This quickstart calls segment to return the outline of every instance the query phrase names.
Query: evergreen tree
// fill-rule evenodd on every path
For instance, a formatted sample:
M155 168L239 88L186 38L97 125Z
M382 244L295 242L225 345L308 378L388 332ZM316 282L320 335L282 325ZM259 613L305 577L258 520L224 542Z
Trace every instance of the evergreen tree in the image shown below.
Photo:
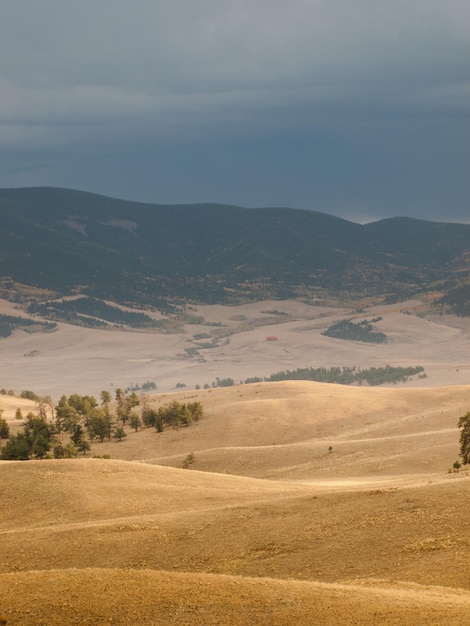
M1 417L3 412L4 411L0 410L0 439L8 439L10 433L8 424L6 420Z
M127 434L122 426L119 426L115 429L113 437L114 436L118 441L120 441L127 436Z
M137 432L138 428L141 426L142 422L139 416L136 412L132 411L130 415L129 421L129 425Z
M460 434L460 454L464 466L470 462L470 412L467 412L466 414L460 417L458 423L458 427L461 429Z

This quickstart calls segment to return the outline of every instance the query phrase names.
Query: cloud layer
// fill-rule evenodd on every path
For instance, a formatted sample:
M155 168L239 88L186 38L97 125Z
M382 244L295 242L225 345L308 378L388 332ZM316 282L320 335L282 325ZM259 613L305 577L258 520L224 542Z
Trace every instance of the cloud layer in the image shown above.
M4 0L0 25L0 185L5 186L45 184L78 187L131 198L161 202L219 201L248 205L286 205L313 208L357 219L404 214L440 219L470 219L467 201L470 191L464 164L469 162L470 63L470 3L462 0L415 0L387 2L372 0L250 0L169 0L125 2L121 0L83 0L79 3L57 0Z

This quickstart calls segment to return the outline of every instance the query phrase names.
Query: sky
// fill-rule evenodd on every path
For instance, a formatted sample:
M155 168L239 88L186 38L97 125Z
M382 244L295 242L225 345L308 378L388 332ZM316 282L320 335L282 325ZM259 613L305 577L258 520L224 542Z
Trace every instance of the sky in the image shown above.
M1 0L0 31L0 187L55 186L79 189L131 200L166 204L212 202L252 207L279 206L316 210L362 223L395 216L470 223L470 2L463 0L236 0Z

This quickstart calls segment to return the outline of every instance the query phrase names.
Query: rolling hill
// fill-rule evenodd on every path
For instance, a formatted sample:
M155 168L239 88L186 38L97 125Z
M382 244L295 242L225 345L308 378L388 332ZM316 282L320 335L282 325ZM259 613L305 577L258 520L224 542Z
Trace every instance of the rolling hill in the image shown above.
M198 392L207 406L207 417L196 426L159 435L152 429L144 430L120 443L102 444L99 453L111 448L120 458L1 462L2 512L0 519L0 559L1 611L7 625L104 624L269 624L336 625L378 623L388 625L467 624L470 601L468 522L464 507L468 492L469 472L447 473L458 449L457 415L470 402L470 386L428 389L370 389L302 382L282 382ZM194 470L181 470L180 460L189 448L195 450ZM162 451L172 452L174 467L163 467ZM156 404L186 395L180 394L151 397Z

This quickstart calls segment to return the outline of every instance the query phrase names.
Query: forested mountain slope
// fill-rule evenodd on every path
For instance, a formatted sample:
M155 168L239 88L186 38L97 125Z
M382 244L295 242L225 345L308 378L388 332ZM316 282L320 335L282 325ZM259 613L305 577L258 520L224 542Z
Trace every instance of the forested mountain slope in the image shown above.
M438 281L468 277L468 259L470 255L470 225L436 223L406 218L398 218L362 225L317 212L282 208L248 209L223 205L155 205L124 201L89 193L55 188L0 189L0 276L9 277L15 282L53 290L63 295L77 290L96 297L144 305L156 305L159 301L184 299L210 303L251 299L333 295L348 298L377 295L399 298Z

